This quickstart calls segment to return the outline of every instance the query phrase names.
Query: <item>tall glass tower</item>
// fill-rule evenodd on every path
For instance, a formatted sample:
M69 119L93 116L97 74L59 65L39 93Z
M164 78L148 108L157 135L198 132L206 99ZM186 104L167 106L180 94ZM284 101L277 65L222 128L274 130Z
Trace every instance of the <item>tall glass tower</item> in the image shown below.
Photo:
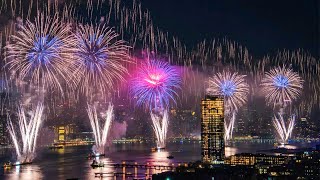
M201 144L202 152L202 161L205 163L216 164L220 164L224 162L225 151L224 138L224 100L222 96L206 96L201 102L201 136L202 146Z

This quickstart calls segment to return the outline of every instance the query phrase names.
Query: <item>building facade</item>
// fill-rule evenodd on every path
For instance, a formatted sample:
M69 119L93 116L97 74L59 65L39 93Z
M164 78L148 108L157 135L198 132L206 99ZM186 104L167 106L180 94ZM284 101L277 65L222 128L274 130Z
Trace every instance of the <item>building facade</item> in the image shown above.
M232 155L225 159L225 164L234 165L243 165L252 166L257 164L270 165L282 165L288 162L288 157L279 155L279 156L263 154L256 154L246 153L242 153L240 154Z
M201 102L201 139L202 157L202 161L205 163L215 164L219 164L224 162L225 151L224 138L224 101L223 97L219 96L206 96Z
M6 119L7 119L6 115L1 115L0 113L0 146L3 145L7 145L8 141L7 134Z
M78 134L78 129L76 125L74 124L68 124L64 125L57 125L52 128L54 128L54 132L55 136L54 141L56 143L68 141L75 140L76 138L77 132Z

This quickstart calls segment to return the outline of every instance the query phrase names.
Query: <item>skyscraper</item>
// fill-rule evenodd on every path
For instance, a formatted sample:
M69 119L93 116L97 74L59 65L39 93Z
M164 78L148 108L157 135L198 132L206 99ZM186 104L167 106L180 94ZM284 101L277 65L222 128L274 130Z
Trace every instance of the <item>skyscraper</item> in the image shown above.
M6 121L7 117L5 115L1 115L0 113L0 147L1 145L5 145L7 144L6 129Z
M217 164L223 163L224 159L225 152L224 147L225 149L224 142L224 101L223 97L219 96L206 96L201 102L201 137L202 143L201 147L202 149L202 161L206 163Z

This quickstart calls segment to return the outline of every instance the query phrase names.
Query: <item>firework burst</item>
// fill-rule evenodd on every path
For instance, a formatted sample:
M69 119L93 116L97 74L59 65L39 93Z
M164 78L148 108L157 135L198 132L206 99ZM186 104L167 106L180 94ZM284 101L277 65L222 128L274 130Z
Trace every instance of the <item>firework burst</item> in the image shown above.
M121 63L128 62L129 58L128 51L128 47L123 40L117 40L118 35L113 30L109 28L104 25L99 25L95 27L91 25L79 25L79 26L74 36L76 40L75 47L73 55L74 60L75 60L73 65L74 69L74 77L76 77L77 82L80 89L85 95L89 96L97 89L101 92L105 92L113 87L115 80L123 80L123 74L127 72L127 68Z
M214 95L219 95L224 96L225 100L225 105L227 109L228 110L235 111L239 110L237 109L246 102L248 94L249 94L249 86L245 81L245 75L240 75L237 73L232 73L225 71L221 72L223 73L218 73L211 78L209 80L209 84L208 93Z
M249 85L245 81L245 75L240 75L237 73L232 73L225 71L221 72L223 73L218 73L209 79L209 87L207 90L208 93L214 95L219 95L224 97L225 101L225 115L226 117L224 125L225 127L225 140L229 140L232 138L232 134L235 121L235 117L239 107L243 105L246 101L249 93Z
M24 24L20 24L15 35L11 35L9 43L6 47L7 57L6 55L7 65L10 70L16 74L18 79L29 81L43 88L49 88L58 89L63 95L63 90L61 82L61 79L67 81L71 80L69 65L72 62L68 52L69 51L73 41L70 32L71 29L69 24L63 23L60 18L56 15L52 17L45 16L44 14L39 14L33 23L29 19ZM68 86L74 83L67 82Z
M142 65L136 77L132 80L131 85L131 92L134 97L137 98L137 103L140 107L140 105L144 105L151 110L154 109L160 109L167 108L171 99L174 103L175 101L174 95L177 95L176 89L180 88L181 79L176 69L169 65L168 63L159 61L152 60Z
M298 74L292 71L292 69L289 69L283 66L282 68L280 67L275 68L266 73L264 79L263 77L262 82L261 84L263 93L265 94L266 100L268 104L273 104L274 106L277 104L283 106L288 102L290 103L298 98L300 94L303 87L303 81Z

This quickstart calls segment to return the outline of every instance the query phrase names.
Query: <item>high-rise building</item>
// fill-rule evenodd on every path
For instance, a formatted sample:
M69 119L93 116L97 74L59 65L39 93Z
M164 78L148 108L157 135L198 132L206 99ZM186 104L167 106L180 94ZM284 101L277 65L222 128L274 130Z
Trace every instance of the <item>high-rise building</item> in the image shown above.
M202 152L202 160L204 163L219 164L224 162L225 149L224 140L224 101L223 97L219 96L206 96L201 102L201 136L202 146L201 144Z
M6 129L6 117L5 115L1 115L0 113L0 147L1 145L5 145L9 142L7 142L7 138L6 134L7 136Z

